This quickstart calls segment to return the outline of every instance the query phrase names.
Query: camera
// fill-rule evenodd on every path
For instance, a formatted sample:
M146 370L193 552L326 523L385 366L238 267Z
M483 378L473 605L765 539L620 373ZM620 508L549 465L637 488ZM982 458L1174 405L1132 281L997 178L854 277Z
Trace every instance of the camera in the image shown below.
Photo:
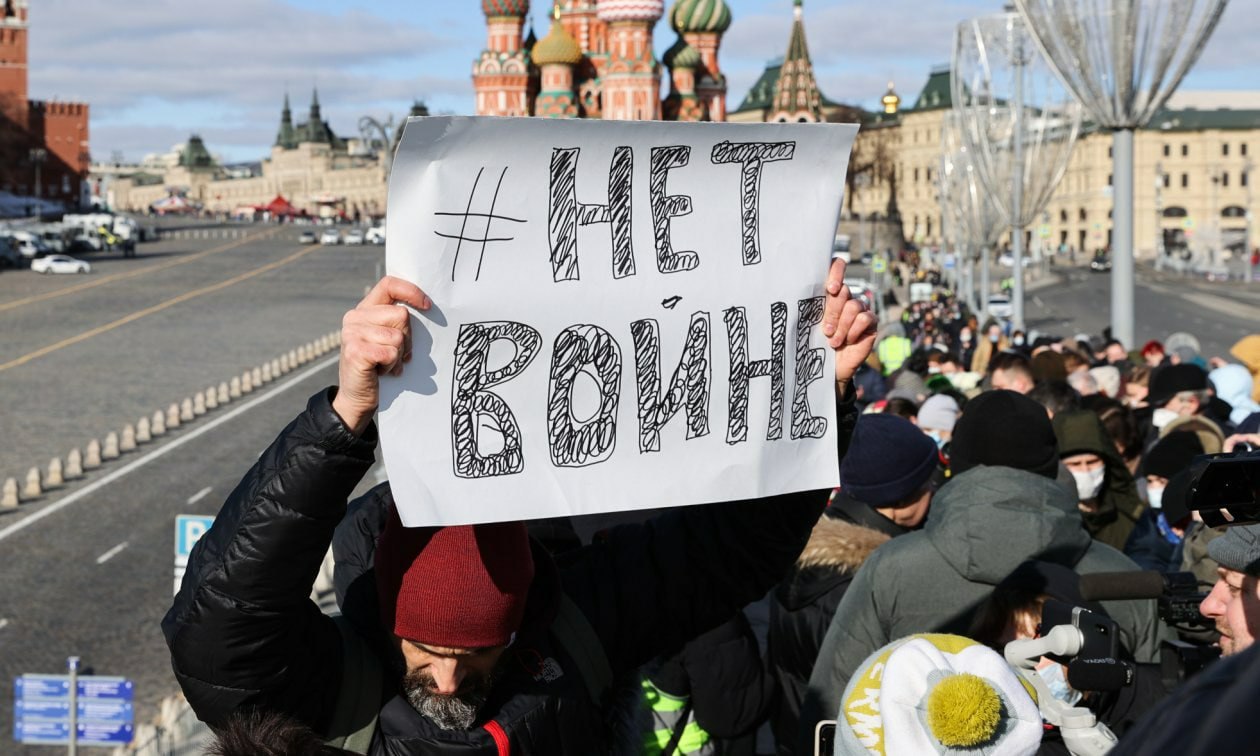
M1189 508L1199 512L1205 524L1210 527L1229 525L1260 523L1260 450L1254 450L1247 444L1245 448L1228 453L1197 456L1192 463L1190 489L1188 499Z

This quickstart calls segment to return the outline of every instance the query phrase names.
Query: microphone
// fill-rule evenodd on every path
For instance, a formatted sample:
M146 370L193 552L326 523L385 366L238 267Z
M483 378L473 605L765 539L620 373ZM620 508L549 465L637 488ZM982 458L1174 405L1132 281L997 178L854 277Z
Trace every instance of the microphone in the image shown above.
M1087 601L1132 600L1137 599L1157 599L1164 595L1166 589L1165 576L1159 571L1104 572L1081 575L1079 586L1082 598Z
M1136 672L1132 664L1114 659L1078 658L1067 664L1067 679L1072 688L1079 691L1115 691L1132 684Z

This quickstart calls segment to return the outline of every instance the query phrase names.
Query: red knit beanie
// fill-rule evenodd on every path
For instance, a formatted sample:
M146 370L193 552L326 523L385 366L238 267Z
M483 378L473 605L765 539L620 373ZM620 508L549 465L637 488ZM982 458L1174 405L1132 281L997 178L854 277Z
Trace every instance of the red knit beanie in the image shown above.
M405 528L393 509L378 542L374 563L383 625L397 636L430 645L453 648L476 648L507 645L520 626L535 570L526 527L520 522L434 528Z

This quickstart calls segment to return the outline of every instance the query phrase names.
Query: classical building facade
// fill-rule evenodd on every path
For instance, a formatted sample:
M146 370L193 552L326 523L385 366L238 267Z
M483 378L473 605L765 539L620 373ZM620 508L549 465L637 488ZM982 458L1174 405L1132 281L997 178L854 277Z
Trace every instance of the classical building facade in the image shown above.
M22 196L38 196L73 208L86 204L86 180L90 164L89 137L89 106L83 103L31 100L28 88L28 0L6 0L0 7L0 189Z
M1135 140L1135 251L1139 257L1151 259L1160 251L1210 253L1214 250L1255 248L1260 237L1247 221L1253 204L1256 158L1260 145L1260 109L1229 107L1231 102L1220 95L1206 99L1190 93L1178 98L1204 107L1174 107L1159 112L1147 127L1138 131ZM942 213L938 185L941 156L941 127L952 104L949 68L934 69L911 107L867 117L854 151L872 157L877 166L848 196L848 208L861 217L887 213L891 206L899 212L907 240L930 246L942 244ZM1029 249L1093 251L1110 247L1112 230L1112 133L1087 126L1078 141L1064 177L1039 220L1025 231Z
M317 91L313 93L306 120L296 123L286 93L276 137L269 156L262 162L257 176L233 177L210 157L200 138L194 135L180 152L179 163L158 174L142 170L111 180L106 200L111 208L140 213L175 192L213 213L231 214L267 204L279 196L301 211L314 216L343 215L357 219L381 217L385 214L387 179L382 153L394 147L339 137L323 117ZM408 115L428 115L427 109L417 102Z
M665 0L557 0L552 4L550 28L544 38L536 40L532 30L524 35L530 0L482 0L487 26L487 45L472 67L477 115L598 118L620 120L726 121L726 81L719 64L720 38L729 27L732 17L724 0L675 0L667 15L678 38L658 62L653 51L655 26L665 13ZM661 76L666 67L669 71L669 93L661 92Z

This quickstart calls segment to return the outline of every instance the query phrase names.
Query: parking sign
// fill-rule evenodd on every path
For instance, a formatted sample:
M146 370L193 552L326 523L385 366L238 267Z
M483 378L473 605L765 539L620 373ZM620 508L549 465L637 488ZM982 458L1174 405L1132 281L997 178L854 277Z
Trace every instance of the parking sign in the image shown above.
M214 517L209 515L177 515L175 526L175 547L174 592L178 592L192 549L201 536L208 530L214 521Z

